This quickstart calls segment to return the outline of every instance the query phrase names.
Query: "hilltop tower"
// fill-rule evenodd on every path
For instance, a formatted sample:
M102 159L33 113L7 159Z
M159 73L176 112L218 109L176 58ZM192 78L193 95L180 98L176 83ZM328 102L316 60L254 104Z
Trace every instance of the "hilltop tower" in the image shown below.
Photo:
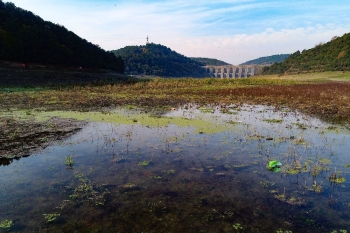
M149 39L148 34L146 40L147 40L146 43L146 45L149 44Z

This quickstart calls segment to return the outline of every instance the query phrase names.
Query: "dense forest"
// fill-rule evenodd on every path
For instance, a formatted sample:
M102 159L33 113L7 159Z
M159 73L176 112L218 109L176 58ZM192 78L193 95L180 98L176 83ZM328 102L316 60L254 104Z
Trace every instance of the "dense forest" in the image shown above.
M124 63L121 57L116 57L113 53L108 52L78 36L64 27L44 20L38 16L30 12L15 6L13 3L4 3L0 0L0 60L5 61L20 62L24 64L35 63L46 65L52 65L68 67L80 67L92 69L103 69L112 70L119 73L123 73L124 67Z
M205 71L201 66L202 64L178 53L162 45L151 43L149 43L144 46L127 46L123 48L116 50L111 51L117 56L121 56L125 62L125 74L138 75L153 75L157 76L180 77L202 77L206 76Z
M274 55L262 57L252 60L246 62L241 64L242 65L250 65L254 64L259 65L270 65L277 62L281 62L283 61L291 55L289 54L276 54L278 55Z
M190 57L190 59L194 60L200 63L201 63L202 66L208 66L206 65L215 66L230 65L230 64L220 60L210 58L194 57Z
M324 71L350 71L350 33L345 34L341 37L334 36L330 42L324 44L322 43L318 44L313 48L308 50L298 51L289 56L287 59L280 63L276 63L269 67L265 67L263 73L266 74L274 74L311 72Z

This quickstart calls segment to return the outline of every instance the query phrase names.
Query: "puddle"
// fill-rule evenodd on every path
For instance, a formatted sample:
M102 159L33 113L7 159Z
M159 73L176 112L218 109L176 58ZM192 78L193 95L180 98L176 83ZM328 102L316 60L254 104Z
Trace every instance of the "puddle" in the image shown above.
M120 110L98 113L55 112L54 115L92 121L80 131L67 139L36 154L14 161L10 165L0 167L0 201L1 205L0 224L4 232L106 232L328 232L350 230L350 185L349 131L341 126L327 124L315 119L287 109L280 111L264 106L201 106L190 105L161 114L153 115L142 110ZM279 172L270 171L266 166L272 159L282 163ZM34 117L45 119L54 113L36 112Z

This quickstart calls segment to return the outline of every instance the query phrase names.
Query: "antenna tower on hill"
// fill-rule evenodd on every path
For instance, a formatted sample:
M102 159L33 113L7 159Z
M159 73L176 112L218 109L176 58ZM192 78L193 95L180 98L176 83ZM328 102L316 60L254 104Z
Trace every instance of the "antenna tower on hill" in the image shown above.
M149 44L149 39L148 34L146 39L146 41L147 39L146 44Z

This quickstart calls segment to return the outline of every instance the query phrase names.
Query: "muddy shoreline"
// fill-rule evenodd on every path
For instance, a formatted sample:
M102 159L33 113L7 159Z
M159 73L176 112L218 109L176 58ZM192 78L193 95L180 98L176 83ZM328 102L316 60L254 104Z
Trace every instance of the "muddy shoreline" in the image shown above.
M38 122L34 120L27 120L21 121L8 117L2 117L0 120L0 165L9 165L14 159L18 159L22 157L26 157L33 153L41 150L48 146L49 146L56 142L72 135L81 129L88 123L84 121L79 121L72 119L68 119L53 117L44 122Z

